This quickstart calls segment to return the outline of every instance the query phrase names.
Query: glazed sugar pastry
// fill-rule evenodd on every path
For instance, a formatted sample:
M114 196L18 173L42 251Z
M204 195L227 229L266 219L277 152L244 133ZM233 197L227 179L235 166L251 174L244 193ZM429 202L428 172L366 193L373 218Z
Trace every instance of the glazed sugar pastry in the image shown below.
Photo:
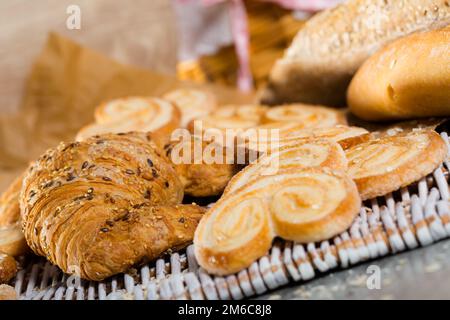
M217 107L217 102L215 97L213 94L206 91L194 89L178 89L169 92L163 96L163 98L175 104L179 109L181 113L181 126L186 127L191 120L207 115L214 111Z
M16 274L17 272L17 263L14 258L6 254L0 252L0 284L8 283Z
M361 119L372 121L404 119L437 116L450 116L450 24L446 28L425 32L413 34L395 41L378 52L366 61L358 71L350 84L348 92L348 104L352 112ZM450 6L446 10L450 13Z
M127 270L132 266L156 258L170 249L183 247L192 241L194 230L205 209L194 205L180 205L183 197L183 187L173 167L164 154L153 141L151 134L139 133L109 134L89 138L84 141L67 144L62 143L57 148L49 150L30 166L25 177L20 196L21 215L25 237L31 249L37 254L43 256L69 274L76 274L85 279L98 281Z
M185 194L195 197L202 197L215 196L221 194L232 177L239 171L239 167L234 160L235 156L234 151L216 142L208 142L196 137L191 137L193 138L170 143L166 149L166 153L174 165L176 171L184 187ZM231 161L227 161L228 157Z
M232 178L225 190L224 194L228 194L234 192L245 185L261 176L278 174L287 170L298 169L310 167L327 167L332 169L347 170L348 166L344 151L338 143L328 140L311 140L309 141L305 139L296 144L282 147L277 151L264 155L257 160L246 167Z
M221 132L225 131L227 129L233 129L235 130L252 128L256 126L260 123L263 114L266 109L266 107L258 105L227 105L219 108L214 112L207 116L199 118L190 122L188 126L189 130L194 134L201 133L209 129L215 129Z
M363 200L381 196L417 181L431 172L439 166L445 159L447 152L447 148L444 141L435 131L429 130L418 130L409 133L399 134L392 136L387 136L362 143L346 150L346 155L349 162L349 168L348 172L357 184L360 194Z
M347 124L344 113L341 111L326 107L301 104L292 104L290 105L278 106L268 109L264 114L262 118L262 123L285 122L294 122L301 125L304 128L331 127L340 124L346 125Z
M91 136L108 133L121 133L134 131L143 132L151 132L162 137L168 137L174 130L180 126L180 110L169 101L157 98L143 97L130 97L110 101L103 104L96 108L95 113L95 117L96 123L88 125L81 129L77 135L76 140L81 141Z
M194 241L195 247L195 254L200 265L210 273L218 275L227 275L240 271L265 254L270 248L274 237L278 236L285 239L305 243L319 241L331 238L349 227L360 209L361 201L355 183L344 172L325 168L306 168L286 171L277 175L263 176L245 185L236 192L224 196L210 208L201 221L195 233Z
M29 250L21 228L20 219L19 195L22 185L23 175L16 179L2 195L0 198L0 253L4 253L16 257L24 254Z

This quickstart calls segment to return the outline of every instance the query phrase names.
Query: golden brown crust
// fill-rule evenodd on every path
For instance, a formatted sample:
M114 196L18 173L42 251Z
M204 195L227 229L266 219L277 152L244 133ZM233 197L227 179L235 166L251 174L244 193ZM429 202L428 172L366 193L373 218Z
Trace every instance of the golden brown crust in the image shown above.
M185 89L179 89L173 90L165 94L163 98L173 103L177 106L181 113L181 126L186 127L190 121L200 117L206 116L212 112L217 108L217 101L215 96L211 93L203 90L193 89Z
M148 259L154 259L170 248L184 245L192 240L194 230L203 210L200 206L179 206L183 197L183 188L174 169L165 155L152 140L150 134L137 133L113 135L109 134L90 138L82 142L63 144L47 152L30 167L26 176L20 197L24 233L30 247L36 254L44 256L67 273L78 273L83 278L93 280L101 280Z
M257 179L263 175L272 175L281 173L286 170L307 168L310 167L326 167L343 171L347 170L348 164L344 151L339 144L330 140L318 139L306 140L308 139L302 139L294 144L285 146L281 146L278 150L271 150L271 152L262 156L255 162L247 166L232 178L225 189L224 194L236 191L241 187Z
M76 140L81 141L95 135L110 133L125 133L134 131L141 132L152 132L156 136L165 141L163 143L167 142L171 133L176 129L180 127L181 114L177 107L170 102L159 98L139 97L128 97L114 100L104 103L97 107L95 113L96 123L91 124L84 127L77 134Z
M23 175L19 176L0 197L0 252L2 252L15 257L25 254L29 250L20 226L20 217L19 196L22 185Z
M226 194L210 208L201 221L194 236L195 253L200 265L212 274L227 275L244 269L268 251L275 236L306 243L328 239L347 229L360 210L361 202L355 183L344 172L325 168L305 168L301 169L289 169L276 175L263 176L248 183L231 193Z
M6 191L1 195L0 200L0 227L8 226L16 223L20 218L20 209L18 200L19 194L22 186L23 174L13 181Z
M346 154L349 161L349 173L357 184L360 193L363 200L381 196L399 189L416 181L430 173L442 163L447 154L447 148L444 141L435 131L429 130L419 130L408 133L400 134L393 136L388 136L363 143L346 150Z
M215 142L209 142L193 137L189 139L184 139L179 142L173 142L167 146L166 151L173 164L178 175L184 187L185 194L195 197L202 197L215 196L221 194L230 180L239 170L239 166L233 161L229 165L227 162L227 155L234 159L234 153L229 149ZM186 158L185 154L189 155Z
M8 285L0 285L0 301L9 300L17 300L17 296L15 291L14 288Z
M405 119L412 119L421 117L442 116L450 116L450 57L449 53L450 33L450 25L445 28L422 33L416 33L393 42L375 54L364 63L353 78L348 91L348 104L352 113L362 119L370 121Z
M10 283L8 282L13 278L14 278L17 272L17 263L13 257L6 254L0 252L0 284Z
M227 105L219 108L208 116L198 118L192 121L188 124L188 128L191 133L200 134L209 129L215 129L221 132L225 132L226 129L235 130L243 130L257 126L260 122L262 116L266 109L266 107L259 105Z
M291 104L287 105L277 106L267 109L263 115L261 122L261 124L279 122L294 122L304 128L313 128L332 127L336 125L346 125L347 123L345 115L342 111L323 106L302 104Z
M397 1L349 0L333 8L323 11L312 17L298 33L282 59L278 60L271 71L268 87L261 94L261 103L274 104L293 102L299 102L337 106L344 106L346 90L353 75L368 57L391 41L420 30L429 30L450 23L450 14L447 0L419 0Z
M367 130L359 127L350 127L342 125L337 125L333 127L319 128L311 128L305 129L302 126L292 122L287 122L283 123L275 123L258 126L256 129L278 129L274 135L272 131L264 136L258 135L260 136L241 137L241 141L240 145L251 150L255 150L261 152L266 152L275 147L280 148L287 146L299 144L306 141L314 139L326 139L332 141L338 142L344 150L352 146L363 142L369 140L370 134Z

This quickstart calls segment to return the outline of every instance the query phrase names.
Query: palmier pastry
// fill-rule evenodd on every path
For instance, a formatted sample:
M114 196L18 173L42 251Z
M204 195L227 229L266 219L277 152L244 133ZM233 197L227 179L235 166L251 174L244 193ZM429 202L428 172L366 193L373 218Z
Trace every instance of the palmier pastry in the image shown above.
M216 99L214 95L208 92L200 90L194 89L178 89L169 92L165 94L163 98L175 104L179 109L182 115L181 120L181 126L186 127L191 120L207 115L214 111L217 107L217 103Z
M233 130L243 130L257 126L259 124L266 107L258 105L231 105L218 108L216 111L207 116L199 118L190 122L188 127L191 132L195 134L200 134L207 130L216 130L220 133L225 131L226 129Z
M125 271L133 265L154 259L169 249L182 247L190 243L195 229L204 209L194 205L180 205L183 197L183 187L174 169L164 154L153 142L150 134L138 133L110 134L89 138L84 141L67 144L62 143L57 148L49 150L30 167L24 180L20 200L23 228L26 239L32 250L57 265L66 273L77 274L84 279L101 280L118 273Z
M184 187L185 194L195 197L202 197L215 196L221 194L232 177L239 171L239 167L234 160L235 155L233 150L225 147L221 144L214 142L208 142L197 137L189 137L180 141L172 142L166 150L167 154L174 165L176 171Z
M447 153L447 149L444 141L435 131L429 130L418 130L409 133L386 136L381 138L368 141L346 150L346 155L349 161L349 173L355 181L357 185L362 198L367 199L383 195L408 185L420 179L430 173L440 165L444 160Z
M22 231L20 223L20 218L19 195L22 185L23 176L21 176L16 179L2 195L0 198L0 252L16 257L24 254L28 251L28 247Z
M17 263L13 257L6 254L0 252L0 284L8 283L16 274L17 272Z
M294 145L282 147L277 151L267 154L261 157L255 162L246 167L232 178L225 190L224 194L234 192L243 186L261 176L278 174L286 170L313 167L327 167L332 169L347 170L347 160L344 152L340 145L335 142L327 140L304 140Z
M195 254L200 265L210 273L224 275L235 273L247 267L257 259L267 253L275 236L304 243L324 240L332 237L348 228L359 211L361 203L355 183L344 173L326 168L307 168L286 171L277 175L263 176L244 186L234 193L223 196L203 217L195 233L194 241L195 247Z
M361 143L370 139L370 133L366 129L358 127L353 126L337 125L337 126L325 128L321 128L305 129L296 131L292 131L286 134L285 139L287 140L291 138L295 139L302 138L315 138L328 139L337 142L341 145L344 150L354 145Z
M240 140L239 144L243 147L261 152L267 152L274 148L280 148L284 146L295 145L311 139L325 139L337 142L345 149L370 139L370 133L365 129L357 127L350 127L343 125L338 125L333 127L323 128L317 128L303 129L290 121L285 123L275 123L256 127L256 135L240 136ZM279 129L274 131L271 129Z
M279 106L267 109L262 118L262 123L285 122L294 122L302 125L303 128L331 127L340 124L347 124L345 117L343 112L331 108L319 106L300 104L291 104L289 105Z
M144 132L153 132L155 136L159 135L162 137L169 137L173 130L179 127L181 115L179 110L169 101L157 98L143 97L130 97L110 101L103 104L96 108L95 113L96 123L88 125L81 129L77 135L76 140L81 141L91 136L108 133L124 133L133 131Z

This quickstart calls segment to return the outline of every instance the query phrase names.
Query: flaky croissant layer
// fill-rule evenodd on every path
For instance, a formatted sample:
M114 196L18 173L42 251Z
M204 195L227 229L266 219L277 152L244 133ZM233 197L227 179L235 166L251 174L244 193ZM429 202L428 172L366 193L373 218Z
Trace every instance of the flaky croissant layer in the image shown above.
M29 245L36 254L44 256L67 273L74 274L90 280L101 280L117 273L123 272L135 264L156 258L169 249L184 246L192 241L194 231L204 210L200 207L193 205L180 205L183 197L183 187L175 171L163 152L154 143L150 134L138 133L116 135L112 134L92 137L82 142L63 144L47 152L28 169L20 196L20 202L24 234Z

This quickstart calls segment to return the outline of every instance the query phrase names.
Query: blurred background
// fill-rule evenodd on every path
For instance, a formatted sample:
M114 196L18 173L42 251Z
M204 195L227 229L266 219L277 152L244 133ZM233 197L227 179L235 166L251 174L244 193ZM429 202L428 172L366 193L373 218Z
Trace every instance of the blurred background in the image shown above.
M227 1L207 0L134 0L130 1L116 0L1 0L0 5L0 19L2 26L0 33L0 94L2 98L0 113L14 112L20 102L26 77L35 58L42 49L49 31L55 31L118 61L166 74L176 76L180 79L201 82L213 82L231 86L237 86L242 90L249 91L263 84L274 61L279 58L306 19L319 10L337 4L337 0L296 0L251 1L231 0ZM67 10L73 5L78 6L80 15L80 29L69 29L66 24L73 12Z

